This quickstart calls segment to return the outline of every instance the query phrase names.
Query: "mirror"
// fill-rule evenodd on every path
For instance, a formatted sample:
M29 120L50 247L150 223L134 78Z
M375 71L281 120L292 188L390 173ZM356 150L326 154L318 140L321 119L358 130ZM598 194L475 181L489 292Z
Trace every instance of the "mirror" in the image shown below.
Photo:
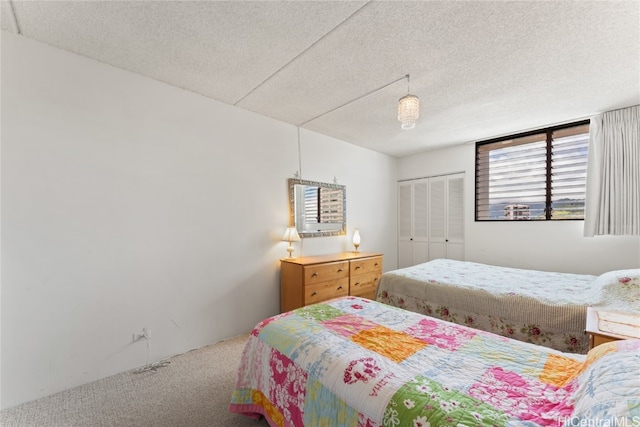
M342 185L316 182L290 178L288 181L289 185L289 201L290 225L295 226L300 236L305 237L333 236L346 234L346 187Z

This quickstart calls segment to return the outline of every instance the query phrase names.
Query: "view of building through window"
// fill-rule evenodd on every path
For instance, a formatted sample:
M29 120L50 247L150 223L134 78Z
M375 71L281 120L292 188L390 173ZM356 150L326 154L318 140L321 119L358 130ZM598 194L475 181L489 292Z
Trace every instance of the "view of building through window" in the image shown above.
M588 121L476 143L476 220L547 220L584 219L584 213L587 159L589 136Z
M324 187L307 186L304 193L305 207L305 223L337 223L341 222L344 214L343 209L343 190Z

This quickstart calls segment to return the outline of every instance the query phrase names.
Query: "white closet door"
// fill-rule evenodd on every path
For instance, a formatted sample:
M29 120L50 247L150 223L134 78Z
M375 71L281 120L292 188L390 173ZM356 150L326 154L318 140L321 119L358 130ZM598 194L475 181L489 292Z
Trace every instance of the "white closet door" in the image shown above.
M444 258L464 260L464 173L456 174L413 180L399 183L398 190L398 267L403 268L439 258Z
M413 186L411 182L402 182L398 184L398 267L403 268L412 265L413 252L412 233L412 225L413 219L412 210Z
M464 260L464 174L455 174L447 177L447 233L446 237L447 243L447 258L459 260Z
M412 187L411 183L402 182L404 183L399 183L398 190L398 232L398 236L400 240L410 240L412 233Z
M398 267L402 268L428 261L428 180L411 180L413 181L402 182L398 184Z
M429 201L430 205L429 236L429 259L446 258L446 195L445 190L446 178L443 176L430 178L429 187L430 185L430 196Z
M413 189L413 250L412 257L413 265L425 262L429 260L429 249L428 245L429 237L429 228L428 224L429 212L429 181L425 179L414 182Z

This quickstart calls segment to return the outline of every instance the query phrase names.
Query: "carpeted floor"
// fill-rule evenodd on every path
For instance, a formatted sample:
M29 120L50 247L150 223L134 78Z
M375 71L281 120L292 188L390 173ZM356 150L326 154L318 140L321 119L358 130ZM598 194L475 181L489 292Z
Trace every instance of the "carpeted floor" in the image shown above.
M168 364L155 370L150 370L140 373L126 372L58 393L51 396L21 405L0 412L0 425L7 427L86 427L92 426L118 427L122 426L187 427L211 426L220 427L265 427L269 424L264 420L256 421L227 411L241 354L248 335L244 335L173 357Z

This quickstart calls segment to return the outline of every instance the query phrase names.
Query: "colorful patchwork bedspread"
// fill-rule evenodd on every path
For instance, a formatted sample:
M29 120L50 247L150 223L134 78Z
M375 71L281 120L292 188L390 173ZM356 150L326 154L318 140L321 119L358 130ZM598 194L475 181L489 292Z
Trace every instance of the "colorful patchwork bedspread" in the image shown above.
M244 350L229 411L255 417L265 416L271 426L435 427L440 426L572 426L590 417L607 415L640 419L640 340L619 341L597 347L586 356L567 354L407 311L380 303L354 297L345 297L324 303L308 306L264 320L255 327Z

